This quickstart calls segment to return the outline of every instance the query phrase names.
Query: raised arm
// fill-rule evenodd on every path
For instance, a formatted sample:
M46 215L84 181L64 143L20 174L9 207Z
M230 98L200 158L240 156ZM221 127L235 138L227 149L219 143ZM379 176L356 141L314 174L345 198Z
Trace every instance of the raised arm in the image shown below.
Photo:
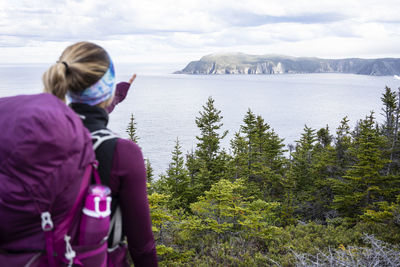
M115 106L120 103L126 98L128 91L130 88L130 87L136 78L136 74L134 74L129 80L128 82L121 82L116 85L115 93L114 98L111 104L107 107L106 106L106 110L110 113L114 110Z

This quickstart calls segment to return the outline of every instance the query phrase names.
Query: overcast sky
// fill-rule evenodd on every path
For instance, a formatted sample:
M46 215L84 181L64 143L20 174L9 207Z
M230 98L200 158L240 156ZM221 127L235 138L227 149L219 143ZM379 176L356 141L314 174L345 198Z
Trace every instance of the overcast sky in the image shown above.
M233 52L242 52L252 54L279 54L295 56L313 56L329 58L361 57L365 58L386 57L400 57L400 2L396 0L244 0L237 1L144 0L0 0L0 63L13 63L32 62L43 63L54 62L66 46L77 41L86 40L96 42L105 47L117 63L170 63L182 67L188 62L210 53Z

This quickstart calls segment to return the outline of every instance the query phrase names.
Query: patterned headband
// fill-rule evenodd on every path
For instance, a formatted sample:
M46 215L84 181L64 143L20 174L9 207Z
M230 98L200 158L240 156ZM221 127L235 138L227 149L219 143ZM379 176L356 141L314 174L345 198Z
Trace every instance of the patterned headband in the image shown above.
M69 103L84 103L92 106L100 103L108 99L113 95L115 88L115 73L113 64L110 58L110 64L107 72L103 75L101 79L94 84L83 91L79 92L74 92L68 91L67 96Z

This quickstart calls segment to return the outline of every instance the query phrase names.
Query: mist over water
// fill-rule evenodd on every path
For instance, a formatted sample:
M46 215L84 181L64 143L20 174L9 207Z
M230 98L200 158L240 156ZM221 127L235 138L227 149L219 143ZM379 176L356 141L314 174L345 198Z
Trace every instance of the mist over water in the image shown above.
M116 65L118 81L128 80L132 73L136 72L138 76L125 101L118 106L110 116L109 127L123 137L127 137L126 129L131 113L134 114L137 124L137 133L140 138L138 143L142 148L144 157L150 159L156 175L163 173L168 166L176 137L181 141L183 153L196 147L196 137L199 133L194 120L210 95L215 99L215 106L220 110L223 117L223 130L229 130L229 134L224 140L222 146L229 150L229 141L238 130L249 107L256 115L261 115L280 137L285 139L284 144L292 144L299 139L305 125L317 129L328 125L333 135L342 118L348 115L351 127L355 125L356 121L363 118L373 110L378 120L382 121L380 98L386 85L395 90L400 86L400 81L388 76L380 77L346 74L311 74L200 76L161 74L165 69L172 70L172 66L156 69L149 66ZM0 96L41 93L42 89L41 76L49 65L0 65Z

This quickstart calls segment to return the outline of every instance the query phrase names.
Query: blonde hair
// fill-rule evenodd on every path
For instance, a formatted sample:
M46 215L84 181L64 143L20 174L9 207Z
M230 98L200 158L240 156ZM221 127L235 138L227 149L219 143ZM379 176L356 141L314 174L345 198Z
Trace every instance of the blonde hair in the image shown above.
M109 67L110 61L108 54L103 48L93 43L87 42L78 42L68 47L64 50L56 64L53 65L43 74L42 79L44 86L44 91L53 94L65 102L65 97L68 91L77 92L81 92L95 83L103 76Z

